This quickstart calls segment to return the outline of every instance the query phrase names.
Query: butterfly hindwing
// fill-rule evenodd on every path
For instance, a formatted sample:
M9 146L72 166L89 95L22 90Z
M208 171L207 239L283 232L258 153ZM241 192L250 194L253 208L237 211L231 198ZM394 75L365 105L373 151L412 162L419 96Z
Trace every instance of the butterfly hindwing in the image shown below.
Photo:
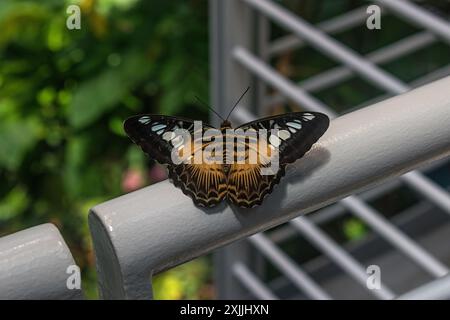
M249 138L247 140L241 139L236 139L237 149L241 149L246 159L248 159L251 151L255 152L258 156L258 161L254 164L249 164L247 160L245 164L233 163L230 167L228 175L228 198L235 204L242 207L252 207L261 204L265 196L271 193L274 187L280 180L285 173L285 166L293 162L302 157L323 134L327 129L329 125L329 120L327 116L320 113L310 112L299 112L275 116L265 118L245 124L239 127L245 131L252 130L267 130L266 141L265 146L268 150L261 150L258 142ZM278 165L272 171L266 169L266 174L262 174L261 169L271 167L275 150L278 150ZM272 134L272 129L276 129Z
M182 164L178 165L168 165L169 175L175 186L179 187L182 191L193 199L196 205L207 207L212 207L218 204L224 200L227 194L227 178L223 171L222 165L218 164Z
M240 207L250 208L261 204L266 195L271 193L274 186L278 183L285 172L284 165L281 166L270 175L262 175L261 170L268 167L270 164L270 158L263 157L263 159L258 161L256 164L245 163L243 164L235 163L231 165L228 175L228 198L231 202ZM245 156L247 160L250 152L258 149L246 143L245 150ZM257 152L258 157L262 155L258 152Z

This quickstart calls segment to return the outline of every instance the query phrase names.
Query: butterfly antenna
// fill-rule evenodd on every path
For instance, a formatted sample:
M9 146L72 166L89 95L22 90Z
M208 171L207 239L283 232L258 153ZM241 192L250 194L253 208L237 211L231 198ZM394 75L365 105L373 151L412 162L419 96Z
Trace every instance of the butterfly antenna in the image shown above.
M207 103L206 103L197 96L194 97L204 106L210 110L215 114L222 120L225 121L225 119L218 114L213 108L209 107Z
M247 87L247 88L243 94L242 94L233 107L230 111L227 117L226 118L227 121L230 115L231 115L233 111L245 95L248 91L249 91L250 87Z

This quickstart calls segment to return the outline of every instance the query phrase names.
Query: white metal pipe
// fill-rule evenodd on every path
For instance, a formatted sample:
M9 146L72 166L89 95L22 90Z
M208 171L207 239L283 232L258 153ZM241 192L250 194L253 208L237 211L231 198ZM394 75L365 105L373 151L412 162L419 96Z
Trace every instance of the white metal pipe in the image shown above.
M448 192L444 189L440 187L435 183L428 178L421 174L417 172L413 171L414 172L409 172L401 177L404 182L411 187L416 190L450 215L450 196Z
M286 79L270 66L257 58L246 49L238 46L232 52L233 56L238 62L242 64L253 73L257 74L262 79L276 88L280 89L287 97L300 104L312 111L321 112L329 115L330 113L329 109L320 101L309 94L290 81Z
M321 50L326 54L331 55L351 68L374 83L390 92L398 94L409 90L410 88L394 77L383 71L361 57L350 49L341 44L315 28L299 17L293 14L279 5L266 0L243 0L248 4L292 31L302 37L312 45ZM423 176L414 173L410 176L401 177L417 190L433 201L447 212L450 212L450 197L444 194L443 190ZM277 82L278 87L285 87L285 91L289 93L293 99L300 99L312 105L315 103L315 108L326 108L326 106L318 104L315 100L300 88L296 93L294 88L290 82L278 75L274 76L269 74L264 75L265 78L271 78ZM405 1L400 1L403 7L407 7L412 12L418 15L417 18L423 20L427 19L431 21L433 16L423 15L419 15L418 10ZM236 48L234 53L236 58L247 59L245 63L249 65L257 63L249 56L245 57L242 53L242 48ZM441 30L450 29L447 25L442 23L437 19L435 24L429 21L435 28L447 26L449 28ZM260 68L262 72L267 72L266 68Z
M366 59L375 64L381 64L398 58L425 47L434 43L437 39L434 35L428 32L421 32L400 40L394 43L372 52L366 55ZM311 77L299 83L300 87L305 90L311 92L322 90L331 86L337 84L350 78L355 73L351 69L345 66L340 66Z
M391 243L415 261L431 274L436 277L440 277L448 272L448 268L436 259L399 230L391 225L379 214L369 206L354 196L350 196L343 200L343 205L356 215L360 217L365 221L381 235L392 242ZM234 57L241 63L251 71L281 91L297 103L302 104L307 108L328 114L330 118L336 117L336 113L325 105L316 103L313 97L298 87L289 80L278 74L269 66L254 56L247 50L241 47L234 48ZM449 196L437 186L422 176L410 172L409 174L414 176L415 181L410 177L401 177L410 185L430 199L444 210L450 213ZM419 185L414 183L418 182L423 182Z
M450 300L450 275L449 275L425 284L408 292L397 297L397 299L402 300Z
M368 274L361 264L343 249L327 235L322 230L306 219L306 217L299 217L290 221L290 224L309 240L315 246L327 255L333 261L342 268L361 285L372 294L381 299L391 299L395 297L394 293L382 282L379 289L375 290L368 289L366 283Z
M58 230L53 224L47 223L20 231L10 235L0 238L0 300L25 299L83 299L82 290L76 286L81 283L80 275L70 251Z
M436 277L440 277L448 273L449 269L442 263L421 247L410 238L393 225L385 218L364 202L354 196L350 196L340 201L344 205L356 215L368 224L382 236L390 242L394 246L411 258L431 274Z
M433 71L414 80L409 83L410 88L417 88L424 85L444 78L450 75L450 64L440 68ZM354 110L361 108L377 103L386 99L393 96L389 93L385 93L376 97L363 102L353 107Z
M97 259L99 277L102 282L102 296L106 298L151 298L150 275L212 251L217 248L288 221L303 213L311 212L352 194L372 187L386 180L450 155L450 77L448 77L407 93L340 117L332 121L329 129L306 156L288 167L287 175L262 206L247 210L235 208L224 204L209 210L195 207L191 200L167 180L106 202L93 208L89 217Z
M367 7L361 7L345 13L343 14L317 24L316 27L324 32L331 34L335 34L352 28L361 24L367 20ZM297 49L305 45L304 41L296 35L288 35L273 41L269 49L269 53L272 55L280 54L288 50Z
M405 18L413 24L417 26L421 26L434 33L444 40L448 43L450 43L450 24L442 18L424 9L409 1L403 0L374 0L374 2L386 8L390 11L394 12L398 15Z
M278 298L252 271L248 269L246 265L240 262L233 263L232 270L234 275L253 295L259 299L264 300L277 300Z
M332 298L306 273L286 254L280 249L269 239L263 233L258 233L249 238L249 241L258 248L260 252L266 256L270 262L276 266L283 274L291 280L293 284L299 288L309 298L321 300L328 300Z

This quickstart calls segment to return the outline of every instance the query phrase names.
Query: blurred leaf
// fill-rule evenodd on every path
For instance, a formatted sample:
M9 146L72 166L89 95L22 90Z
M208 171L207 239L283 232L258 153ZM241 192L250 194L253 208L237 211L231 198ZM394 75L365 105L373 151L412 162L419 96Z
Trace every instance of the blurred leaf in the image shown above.
M358 219L354 218L349 218L344 224L343 229L344 233L349 240L357 240L362 238L367 234L367 230L366 227L362 221Z
M126 135L123 128L123 121L121 118L117 117L114 117L110 119L109 123L109 127L111 131L117 135L125 137Z
M27 194L24 188L20 186L17 186L13 189L5 196L0 201L0 222L13 218L18 215L22 213L27 207L29 202L27 196Z
M74 94L69 109L68 117L71 124L77 128L82 128L94 122L106 112L115 107L117 107L119 102L134 85L143 79L148 72L148 63L142 54L132 52L124 56L123 63L114 69L109 69L105 71L98 76L91 79L82 84Z
M66 40L67 30L65 24L65 16L61 15L59 17L51 20L48 27L47 38L47 44L48 48L52 51L57 51L63 48L65 44Z
M28 151L34 146L38 139L40 127L39 122L33 118L29 118L22 121L4 120L0 120L0 166L12 170L18 168L22 163L22 161L27 151Z
M206 285L206 281L209 276L208 260L207 257L202 257L176 267L156 276L152 281L155 300L156 299L166 300L171 299L194 299L207 298L199 295L201 291L202 287Z
M127 158L129 166L129 167L138 169L142 169L145 165L146 157L145 155L139 147L133 144L131 144L127 152Z

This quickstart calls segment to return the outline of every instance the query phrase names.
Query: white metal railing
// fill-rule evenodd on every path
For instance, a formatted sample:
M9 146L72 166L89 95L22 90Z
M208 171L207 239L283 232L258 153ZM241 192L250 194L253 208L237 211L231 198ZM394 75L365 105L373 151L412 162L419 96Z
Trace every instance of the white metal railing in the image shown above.
M359 217L376 232L436 279L408 293L397 292L383 283L381 290L368 290L377 298L450 298L448 267L367 204L365 200L400 184L406 184L445 212L450 214L450 198L449 193L418 171L410 172L396 180L392 178L450 155L450 96L448 92L450 81L449 77L333 120L329 130L305 157L290 167L284 180L262 206L251 210L241 210L224 205L212 210L202 210L195 207L189 199L166 181L120 197L94 207L88 217L96 255L100 294L104 298L152 298L151 277L157 273L240 239L249 239L246 245L253 246L270 261L302 292L309 298L328 299L332 297L306 271L281 250L271 238L259 232L288 221L293 231L302 235L364 288L365 274L362 264L326 234L317 224L347 210ZM343 81L355 72L391 95L407 92L415 85L404 83L376 66L429 45L440 39L448 43L450 39L449 23L407 1L374 0L390 11L426 30L371 53L364 57L336 41L330 35L365 22L364 7L314 26L271 1L265 0L211 0L212 58L212 81L214 106L224 113L238 94L250 81L252 75L257 76L261 86L270 85L280 93L272 98L258 92L263 106L288 99L309 109L337 116L327 105L311 94L316 91ZM68 267L76 264L59 231L50 223L0 238L0 298L43 298L82 299L82 291L67 289ZM267 58L290 48L311 45L342 65L297 84L282 76L267 63ZM263 299L273 299L278 297L245 262L245 251L226 249L227 258L224 265L217 267L221 278L226 279L229 292L220 292L225 285L219 281L220 297L230 297L234 288L231 279L237 279L254 296ZM248 46L253 36L250 18L255 12L261 15L260 28L266 32L268 18L294 33L263 48L267 55L252 53ZM234 121L250 121L263 110L239 108L234 115ZM417 81L421 83L450 74L448 66ZM299 216L339 201L313 216ZM373 187L378 187L357 197L350 194ZM248 98L242 104L250 105ZM388 184L377 186L387 180Z
M409 86L379 68L376 64L392 60L431 44L439 38L447 42L449 34L449 23L441 18L429 13L407 1L401 1L399 6L406 8L401 15L420 26L424 26L427 30L380 49L364 57L340 43L326 33L333 34L365 22L362 9L358 9L313 26L300 17L293 14L272 0L238 0L225 2L212 1L213 7L212 14L214 19L228 26L224 29L212 23L212 56L220 56L220 61L213 61L213 78L216 85L213 89L214 105L226 113L227 105L231 105L230 97L235 97L251 78L238 65L257 77L258 81L275 89L279 93L267 98L259 92L262 97L252 103L264 107L237 110L234 115L234 121L244 122L254 119L256 114L264 114L263 108L286 99L307 109L326 113L331 117L337 116L330 108L310 93L338 83L349 78L354 72L391 95L401 93L411 89L414 85L448 75L449 69L445 67L414 82ZM361 219L391 244L396 247L434 277L439 277L448 273L448 267L435 258L363 201L352 195L340 202L342 206ZM343 64L340 66L298 83L293 83L268 64L268 54L273 56L289 49L309 44L331 59ZM450 213L450 195L442 188L419 172L410 172L400 178L404 183L438 206L445 212ZM246 249L234 248L223 252L229 262L218 266L222 275L218 277L219 291L222 297L242 296L237 292L238 286L231 286L228 277L223 275L228 272L229 266L240 262L243 253L235 253ZM250 34L264 42L268 42L268 19L294 34L266 44L257 43L256 50L251 50L254 46L248 39ZM321 247L322 252L330 257L353 277L357 278L358 271L349 268L350 259L338 259L338 246L333 242L334 246ZM310 243L317 248L319 239L325 241L324 235L313 229L309 238L315 237ZM252 32L252 18L258 20L258 29ZM399 10L396 4L387 7L392 11ZM302 236L308 238L304 229L299 230ZM240 275L235 275L242 283L245 279ZM258 292L252 290L252 294L258 297ZM380 298L390 298L388 293ZM238 30L246 30L246 36ZM381 5L389 1L378 1ZM268 259L273 263L280 262ZM251 103L244 102L248 107Z
M67 272L70 266L75 266L75 262L64 240L56 227L51 224L43 224L0 238L0 299L81 299L83 296L81 290L75 288L71 289L67 286L67 282L69 275Z
M332 121L330 128L308 155L290 168L284 181L263 205L255 209L243 210L223 205L211 210L203 210L194 206L191 200L167 181L156 184L99 205L93 208L90 217L90 222L97 259L102 296L106 298L142 298L151 297L150 277L154 274L237 240L287 221L373 185L434 160L448 156L450 152L450 127L446 125L450 120L450 97L444 89L450 85L450 77L421 88L349 114ZM314 297L327 298L296 269L284 259L275 259L276 263L281 263L295 282ZM446 272L446 267L434 260L415 245L407 250L419 252L418 261L441 275ZM261 247L261 236L251 237L252 242ZM410 244L405 236L395 241ZM385 297L390 297L389 291L385 289Z

